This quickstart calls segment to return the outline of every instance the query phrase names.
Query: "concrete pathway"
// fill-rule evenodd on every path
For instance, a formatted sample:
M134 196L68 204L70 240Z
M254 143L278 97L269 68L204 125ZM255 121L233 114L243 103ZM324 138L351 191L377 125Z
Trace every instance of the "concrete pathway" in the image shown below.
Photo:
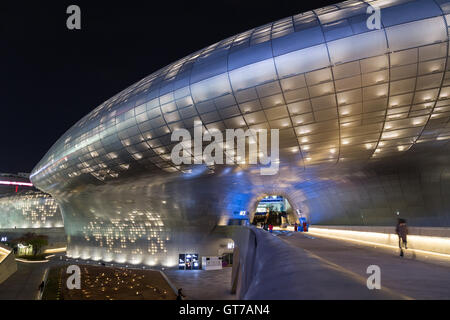
M449 260L431 258L427 261L419 260L413 255L407 252L404 258L400 257L398 251L375 246L365 245L343 240L337 240L300 233L283 233L278 237L294 247L303 249L313 257L347 274L352 274L361 279L366 279L370 276L367 272L368 265L379 265L381 272L381 286L397 294L416 299L450 299L450 264Z
M0 300L35 300L37 296L39 284L40 284L44 275L45 271L49 266L49 263L27 263L17 262L18 270L0 285Z
M333 287L342 282L346 283L350 281L352 285L364 286L368 277L367 266L376 265L381 268L381 286L395 297L418 299L450 299L450 261L443 259L417 257L407 251L404 258L399 257L397 250L361 244L343 240L328 239L320 236L289 232L281 232L276 235L294 250L305 251L312 260L328 269L328 274L317 275L322 282L331 277L325 284ZM196 270L186 271L166 268L164 272L175 287L182 288L188 300L207 300L211 299L230 300L237 298L230 293L231 268L225 268L221 270ZM64 264L79 263L71 259L59 261L59 257L54 257L49 263L31 264L18 262L18 271L0 285L0 300L35 300L39 285L46 269L58 265ZM326 285L320 290L327 291ZM306 279L311 282L315 279Z

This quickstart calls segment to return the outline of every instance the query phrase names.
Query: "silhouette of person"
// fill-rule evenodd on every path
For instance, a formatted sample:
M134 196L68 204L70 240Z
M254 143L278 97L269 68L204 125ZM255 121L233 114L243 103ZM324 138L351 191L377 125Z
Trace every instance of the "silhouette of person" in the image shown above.
M184 300L182 299L185 297L186 297L182 292L182 288L180 288L178 289L178 293L176 299L178 301Z
M403 257L404 253L403 254L402 244L403 244L405 249L407 249L407 240L408 228L406 222L406 220L402 219L399 218L397 224L396 228L396 232L399 238L399 244L400 252L400 256Z

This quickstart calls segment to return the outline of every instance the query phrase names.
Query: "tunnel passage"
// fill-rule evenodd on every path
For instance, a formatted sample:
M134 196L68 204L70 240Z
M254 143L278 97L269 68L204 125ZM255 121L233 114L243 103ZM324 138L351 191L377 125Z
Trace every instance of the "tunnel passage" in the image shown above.
M284 227L297 222L300 217L299 212L294 212L292 207L289 202L288 199L280 195L272 195L268 196L264 196L258 203L256 209L252 214L252 219L250 223L257 226L263 226L269 224L276 227Z

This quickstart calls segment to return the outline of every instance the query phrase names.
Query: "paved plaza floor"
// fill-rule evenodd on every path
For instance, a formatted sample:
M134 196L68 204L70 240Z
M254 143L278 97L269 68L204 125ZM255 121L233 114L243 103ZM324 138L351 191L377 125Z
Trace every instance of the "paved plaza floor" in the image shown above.
M231 282L231 275L232 267L227 267L220 270L176 270L172 269L164 271L169 279L176 288L183 288L183 292L187 300L208 300L212 299L227 300L236 299L236 295L230 294Z

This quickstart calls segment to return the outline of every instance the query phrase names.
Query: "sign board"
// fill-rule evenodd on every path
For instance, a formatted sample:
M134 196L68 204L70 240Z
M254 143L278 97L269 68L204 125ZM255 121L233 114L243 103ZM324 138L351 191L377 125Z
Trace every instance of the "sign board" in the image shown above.
M217 270L222 269L222 257L214 256L211 256L207 257L202 257L202 269L205 270Z

